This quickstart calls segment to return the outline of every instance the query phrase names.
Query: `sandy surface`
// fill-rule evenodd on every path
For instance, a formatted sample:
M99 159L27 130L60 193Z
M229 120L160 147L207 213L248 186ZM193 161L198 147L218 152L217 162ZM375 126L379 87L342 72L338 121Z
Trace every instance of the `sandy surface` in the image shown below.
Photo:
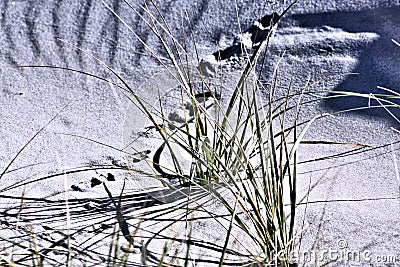
M164 69L128 29L99 1L4 1L0 1L0 66L0 110L0 170L7 170L0 180L0 208L2 213L0 237L23 236L33 227L40 248L44 254L63 260L62 253L47 252L46 248L63 248L68 232L74 255L74 265L78 266L84 262L98 266L106 257L115 221L116 208L102 184L97 185L93 177L105 182L114 198L120 195L126 173L117 169L127 165L125 154L119 151L125 147L123 137L127 130L126 117L130 101L113 85L78 73L46 68L14 68L18 65L50 65L82 70L109 79L115 79L94 56L119 73L132 88L148 97L154 95L148 85L159 81L155 75ZM395 167L398 161L399 135L394 129L400 128L398 123L383 110L371 109L326 118L318 122L307 135L307 140L332 141L367 145L363 147L336 145L303 145L301 157L299 191L304 194L311 183L313 189L308 199L309 206L301 205L299 220L305 210L304 237L301 250L318 253L331 249L340 253L331 266L394 266L400 264L399 187ZM399 90L400 50L390 39L400 39L400 7L398 1L322 1L299 1L282 21L270 46L269 60L262 78L267 82L277 61L285 51L281 62L279 86L286 86L294 69L293 83L296 90L321 79L313 88L323 91L350 91L360 93L383 93L377 86ZM274 5L239 1L237 10L223 1L156 1L177 39L181 41L190 35L189 27L181 27L185 10L195 35L200 57L205 57L232 43L233 36L240 31L237 22L249 26L257 18L274 10L280 12L290 3L282 1ZM142 19L121 1L106 1L158 55L167 56ZM141 207L146 203L156 210L159 202L140 192L136 182L127 179L122 202L132 231ZM368 105L368 99L348 98L321 102L303 107L303 117ZM222 242L223 234L218 225L199 225L196 229L199 238L214 243ZM92 168L99 165L106 165L108 169L50 176L74 168ZM37 136L8 167L15 155L54 116L54 120ZM361 254L361 259L349 259L343 256L347 251ZM348 151L344 156L315 161L315 159ZM129 258L140 266L140 253L132 253ZM316 264L313 260L308 266L313 266L328 262L328 256ZM9 255L12 249L4 247L0 255ZM20 213L20 197L24 194L24 207ZM132 1L137 8L140 1ZM199 249L198 255L202 257L203 250ZM155 244L154 249L163 245Z

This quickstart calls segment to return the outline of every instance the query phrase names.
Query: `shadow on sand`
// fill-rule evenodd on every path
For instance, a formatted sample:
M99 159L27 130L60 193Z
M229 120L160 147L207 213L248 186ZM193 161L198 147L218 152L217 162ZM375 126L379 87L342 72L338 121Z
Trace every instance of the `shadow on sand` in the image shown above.
M400 6L388 8L380 8L362 11L352 12L341 12L312 14L294 15L290 17L299 24L298 26L306 28L321 28L327 26L340 29L347 32L352 33L368 32L377 34L379 38L363 50L357 58L358 62L356 67L352 72L357 75L350 75L329 94L331 96L340 91L368 94L391 94L377 87L378 86L384 87L399 92L400 90L400 47L394 44L391 39L399 38L400 34ZM368 106L368 99L357 97L339 97L325 100L323 104L326 109L333 112L343 110L358 108ZM374 109L359 110L355 111L357 114L378 117L387 119L391 118L385 110L381 108L372 108ZM399 108L390 108L391 112L400 118L400 113ZM372 106L378 104L377 101L371 101ZM391 100L400 105L400 100Z

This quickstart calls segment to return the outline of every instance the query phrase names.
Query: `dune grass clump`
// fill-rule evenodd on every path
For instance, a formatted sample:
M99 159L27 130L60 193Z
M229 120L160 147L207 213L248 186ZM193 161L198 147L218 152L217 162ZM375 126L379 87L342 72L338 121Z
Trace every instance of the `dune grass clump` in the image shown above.
M230 213L229 223L226 227L226 239L220 253L219 266L225 265L229 241L234 239L237 243L244 238L252 244L252 248L243 247L236 253L248 255L248 259L241 264L265 266L270 264L288 266L290 255L294 248L296 203L297 157L299 145L307 130L316 118L311 119L298 128L296 118L291 125L286 125L286 116L289 111L300 112L302 93L292 93L290 83L283 98L275 99L276 84L278 65L271 79L271 84L267 85L260 82L257 73L262 73L262 68L256 70L256 66L266 58L260 59L268 45L275 22L271 21L270 30L260 42L247 52L236 83L225 104L220 99L220 95L224 94L222 87L218 87L218 76L211 85L207 76L198 65L200 62L190 60L188 52L174 37L161 13L154 4L153 8L158 12L158 20L146 6L140 12L128 3L131 9L144 20L149 28L158 38L168 56L170 65L166 67L182 89L182 93L190 103L188 107L184 101L179 104L183 107L184 121L179 125L170 119L160 108L155 111L142 102L140 97L128 87L132 94L135 105L139 106L156 129L163 142L155 154L151 164L160 179L167 182L175 177L179 182L179 186L202 188L220 202ZM185 153L185 159L190 162L190 168L185 170L178 157L179 152L177 148ZM159 160L161 152L168 154L172 163L168 166L163 166ZM209 112L206 102L201 100L202 96L212 100L213 112ZM200 93L195 91L193 81L200 81L201 87ZM234 228L239 229L242 236L231 236ZM215 68L219 75L231 75L219 70L219 64ZM228 196L220 193L222 188L229 192ZM148 47L149 51L162 62L152 49ZM190 202L190 191L186 191L187 197ZM143 10L149 19L142 16Z

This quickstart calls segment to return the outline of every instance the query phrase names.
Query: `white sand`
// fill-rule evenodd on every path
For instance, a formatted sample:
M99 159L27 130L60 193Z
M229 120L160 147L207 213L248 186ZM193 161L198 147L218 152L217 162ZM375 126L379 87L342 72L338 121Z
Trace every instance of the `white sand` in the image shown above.
M1 220L0 236L10 238L26 234L32 224L38 247L56 259L65 260L63 255L54 256L55 252L46 252L45 248L62 248L67 233L71 234L74 267L86 263L98 266L107 255L115 220L116 208L102 185L93 186L93 177L105 182L114 198L120 195L127 173L114 169L126 164L126 155L113 148L124 149L125 115L143 119L143 114L126 114L130 103L119 90L107 83L80 74L59 70L31 68L23 69L5 67L0 69L0 125L1 141L0 170L4 170L19 150L54 116L67 106L21 153L0 180L0 210L5 213ZM367 112L357 112L325 118L317 123L307 135L307 140L320 140L369 145L363 153L300 164L299 196L304 195L311 183L313 189L306 212L302 251L323 252L330 249L342 253L354 251L370 257L361 260L338 257L334 266L354 265L366 266L368 258L373 266L390 266L395 256L399 257L399 182L396 177L394 157L398 162L399 134L390 128L398 128L398 123L390 119L386 112L374 109ZM285 51L280 67L279 85L286 86L294 67L293 86L297 90L320 79L325 79L313 88L326 92L330 90L353 91L360 93L382 93L377 86L399 90L400 48L390 41L399 37L399 1L343 1L310 1L299 2L279 27L272 43L264 77L268 81L268 74ZM0 65L53 65L83 70L115 80L99 63L87 54L92 54L120 73L133 89L152 99L156 92L147 92L149 83L161 83L154 74L164 70L153 60L132 34L98 0L81 5L83 1L32 1L3 1L0 5ZM194 31L199 53L204 58L229 43L238 31L235 7L222 1L196 1L188 3L159 1L160 8L178 39L182 41L181 22L182 7L187 9ZM138 184L132 179L127 179L122 202L132 233L143 201L151 202L151 198L139 192ZM156 39L142 21L122 3L115 1L111 5L155 52L165 56ZM343 101L339 100L311 104L304 107L303 116L312 116L368 103L368 99ZM301 160L311 160L358 148L344 145L303 145ZM195 231L199 238L217 244L223 242L224 233L216 223L208 221L209 225L203 223L195 224ZM251 25L256 18L273 10L261 10L256 1L250 4L239 3L239 19L243 25ZM68 174L31 182L42 177L74 168L107 164L112 169ZM11 249L0 243L0 255L10 255ZM129 258L140 266L140 253L132 253ZM164 243L150 244L149 249L158 250ZM283 10L283 0L275 6L278 12ZM107 181L108 172L115 176L115 181ZM20 202L24 193L24 208L19 212ZM79 52L73 45L81 47L89 53ZM300 208L299 224L304 208L303 204ZM203 250L199 249L195 257L202 256ZM98 144L76 136L92 139ZM321 265L311 262L308 266Z

